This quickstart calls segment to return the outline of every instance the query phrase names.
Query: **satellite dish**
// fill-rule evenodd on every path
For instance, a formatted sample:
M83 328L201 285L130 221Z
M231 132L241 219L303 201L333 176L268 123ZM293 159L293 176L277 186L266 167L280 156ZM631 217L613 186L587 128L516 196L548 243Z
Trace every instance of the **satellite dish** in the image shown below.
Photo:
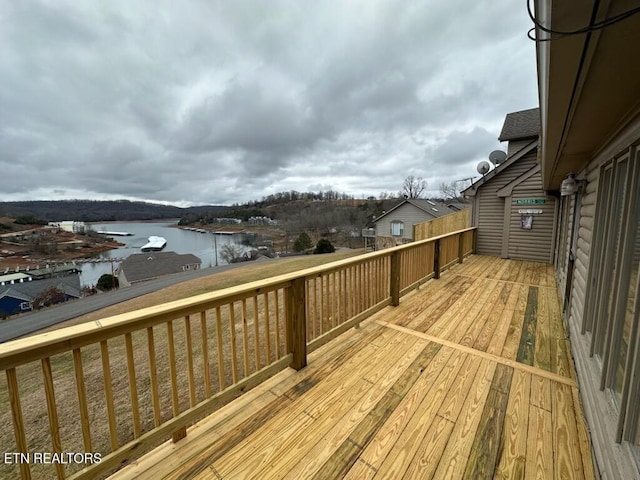
M490 166L489 162L485 161L481 161L477 166L477 170L481 175L485 175L490 170Z
M500 164L506 159L507 155L504 151L500 150L493 150L489 155L489 160L496 166Z

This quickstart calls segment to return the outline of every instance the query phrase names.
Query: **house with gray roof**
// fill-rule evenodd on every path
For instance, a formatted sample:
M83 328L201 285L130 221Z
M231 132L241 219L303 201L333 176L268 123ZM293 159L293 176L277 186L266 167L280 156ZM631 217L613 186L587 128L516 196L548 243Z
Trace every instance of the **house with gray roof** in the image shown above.
M201 266L201 259L192 254L178 254L174 252L146 252L148 253L133 254L128 257L121 263L118 276L120 286L128 286L135 283L185 271L198 270Z
M405 199L397 205L374 220L376 239L376 248L385 248L413 241L413 226L417 224L459 211L449 207L445 204L439 201L422 199Z
M23 280L0 284L0 316L6 316L31 311L38 300L46 292L53 289L57 290L59 294L59 298L58 302L81 298L81 290L80 277L77 275L66 275L62 277L47 278L29 281L23 281Z
M540 108L533 108L507 114L500 134L498 138L499 142L508 142L508 148L507 155L510 156L533 140L538 138L540 131Z
M472 225L478 227L476 249L479 254L522 260L550 263L553 259L556 216L556 197L543 190L541 169L538 160L538 151L540 124L540 110L536 108L507 114L498 140L508 142L506 159L461 193L473 203L472 217Z

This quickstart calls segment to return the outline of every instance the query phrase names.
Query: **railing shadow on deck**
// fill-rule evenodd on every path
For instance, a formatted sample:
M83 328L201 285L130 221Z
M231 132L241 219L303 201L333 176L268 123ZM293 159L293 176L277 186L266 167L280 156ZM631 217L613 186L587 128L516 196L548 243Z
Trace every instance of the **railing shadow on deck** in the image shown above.
M201 295L1 344L0 349L0 369L6 373L6 388L0 389L0 404L4 404L5 418L0 417L4 437L5 452L15 452L10 466L23 478L93 478L118 468L171 437L175 443L187 435L186 428L288 366L299 370L307 364L307 354L389 305L399 305L400 298L475 251L475 228L468 228L445 235ZM34 462L34 452L49 452L52 459L64 459L71 452L96 452L84 462Z

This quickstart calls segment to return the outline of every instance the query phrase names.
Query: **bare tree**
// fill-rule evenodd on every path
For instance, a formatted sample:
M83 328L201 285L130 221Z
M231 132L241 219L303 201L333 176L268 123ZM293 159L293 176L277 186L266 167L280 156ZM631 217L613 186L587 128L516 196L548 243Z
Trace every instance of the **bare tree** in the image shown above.
M242 260L245 250L243 246L236 244L228 243L221 246L219 250L219 254L222 259L229 264L238 262Z
M441 182L439 189L443 199L448 200L453 200L459 198L459 192L457 188L457 181L453 181L449 183Z
M425 192L427 187L427 182L421 177L416 177L413 175L409 175L411 176L406 177L403 183L402 188L400 195L410 199L414 199L421 198Z

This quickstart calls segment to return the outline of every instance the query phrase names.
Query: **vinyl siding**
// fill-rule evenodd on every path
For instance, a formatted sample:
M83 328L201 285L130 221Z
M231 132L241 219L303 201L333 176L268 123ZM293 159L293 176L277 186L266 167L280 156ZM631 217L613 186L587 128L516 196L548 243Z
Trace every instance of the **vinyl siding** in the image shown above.
M531 138L527 139L521 140L510 140L508 143L507 151L507 155L510 156L516 153L521 149L531 143Z
M504 217L505 199L497 196L497 191L536 165L536 151L534 150L501 172L486 183L480 186L476 195L477 199L477 253L483 255L501 256L503 240L505 232L504 223Z
M574 280L572 286L571 296L570 317L572 317L577 325L583 325L583 315L585 307L585 301L587 293L587 286L591 248L598 183L599 168L595 162L582 174L586 177L587 183L585 192L582 198L581 208L579 214L579 224L578 235L574 273Z
M404 236L395 238L402 238L408 240L412 240L413 230L413 225L419 223L437 218L429 214L409 203L405 203L396 209L376 222L376 237L391 237L391 221L402 221L404 224Z
M564 298L565 292L569 254L571 246L571 231L573 224L573 217L575 196L566 196L561 198L560 203L560 210L561 210L558 241L556 263L556 275L558 292L561 298Z
M599 229L604 228L603 223L605 212L596 207L603 190L602 167L627 150L629 146L640 142L640 117L626 127L619 136L603 147L599 156L588 164L586 168L578 174L578 178L586 178L587 185L581 200L579 212L574 271L571 292L570 304L565 312L571 348L580 387L579 391L590 432L594 452L602 478L640 478L640 462L637 456L638 452L626 441L619 443L615 442L619 411L619 401L614 396L609 388L600 389L602 370L601 360L590 352L593 332L586 330L585 320L589 311L594 309L594 298L598 276L594 270L598 268L594 261L596 251L593 245L596 239ZM566 281L565 260L559 258L556 262L559 284L564 285ZM558 238L558 246L563 242L568 242L567 238ZM631 398L630 402L638 403L638 398Z
M542 182L541 172L538 172L514 187L511 198L511 212L509 230L508 257L514 259L552 263L552 254L555 208L555 197L547 196L541 188ZM543 214L533 214L532 230L521 229L521 209L529 209L542 210ZM545 198L546 204L522 205L517 205L517 199Z

